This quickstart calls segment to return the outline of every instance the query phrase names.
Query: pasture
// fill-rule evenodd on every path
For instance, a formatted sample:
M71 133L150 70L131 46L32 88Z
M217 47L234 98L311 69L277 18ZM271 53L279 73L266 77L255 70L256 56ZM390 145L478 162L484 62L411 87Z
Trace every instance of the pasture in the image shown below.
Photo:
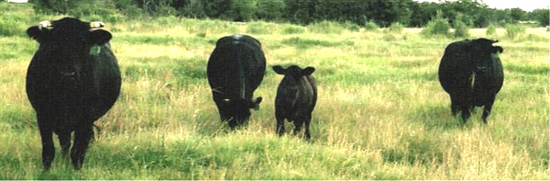
M335 23L326 22L305 26L260 22L236 23L213 20L180 19L169 17L106 23L106 29L113 33L111 44L120 64L123 81L121 94L118 101L108 114L95 123L102 129L90 147L82 171L74 171L69 161L61 159L60 148L56 139L56 158L49 172L42 172L40 139L34 111L28 102L25 91L25 78L27 67L39 44L24 35L26 28L43 20L56 20L63 16L35 15L30 6L0 3L0 85L0 179L545 179L549 179L549 82L549 52L550 32L533 27L520 37L507 38L503 29L497 29L497 35L486 36L484 29L470 29L471 38L482 37L499 39L504 51L501 56L505 73L504 86L498 95L487 125L482 124L480 108L465 125L450 114L450 99L438 83L437 68L446 45L460 39L440 36L427 38L416 29L406 29L401 32L391 32L384 29L373 31L351 28ZM255 94L264 98L259 111L253 111L247 127L232 132L220 121L206 77L206 64L218 38L235 33L250 34L262 42L268 66L265 78ZM293 125L287 122L287 135L278 138L275 132L274 101L277 87L282 77L272 72L271 65L314 66L319 92L319 99L313 114L311 129L311 143L289 133Z

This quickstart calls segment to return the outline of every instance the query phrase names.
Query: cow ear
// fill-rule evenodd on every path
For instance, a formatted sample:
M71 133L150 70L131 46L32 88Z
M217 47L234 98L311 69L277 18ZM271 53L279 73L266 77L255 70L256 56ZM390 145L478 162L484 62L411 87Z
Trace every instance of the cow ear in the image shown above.
M498 53L496 52L501 53L503 52L503 48L499 46L495 46L494 48L493 46L493 53Z
M307 76L312 74L315 70L316 69L312 67L308 67L304 69L303 69L301 73L303 74L301 75Z
M283 74L283 76L286 72L286 70L282 68L283 67L276 65L278 66L273 66L272 69L278 74Z
M37 26L33 26L29 28L28 28L26 32L29 37L38 41L39 43L42 39L43 35L45 31L50 31L46 29L41 29Z
M87 42L94 45L102 45L108 42L112 37L111 33L105 30L99 29L95 29L97 30L92 30L87 33L85 38L83 39Z

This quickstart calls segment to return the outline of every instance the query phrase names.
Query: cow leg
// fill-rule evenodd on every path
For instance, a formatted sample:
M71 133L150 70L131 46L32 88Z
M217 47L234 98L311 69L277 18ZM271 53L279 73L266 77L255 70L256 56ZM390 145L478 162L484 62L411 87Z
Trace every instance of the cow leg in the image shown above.
M71 136L71 132L62 132L58 134L59 142L60 140L60 145L62 149L62 156L65 158L67 158L69 152L70 146L71 140L70 142Z
M55 150L53 140L53 132L50 125L45 124L43 123L51 120L46 120L42 117L38 115L38 125L39 127L43 150L42 151L42 160L44 168L44 171L48 171L50 169L52 161L54 160L55 154Z
M464 123L466 123L470 116L470 106L466 105L462 105L461 108L461 114L462 112L461 116Z
M284 134L285 130L284 123L285 118L284 114L285 115L281 110L281 108L276 107L275 114L276 119L277 123L276 133L280 136L282 136Z
M303 119L298 118L298 119L293 120L295 127L293 134L296 135L300 132L301 128L301 127L303 124Z
M284 117L280 116L276 116L277 123L277 127L276 131L279 136L282 136L285 131L284 122Z
M232 117L228 115L227 115L225 110L219 110L220 118L222 122L227 122L227 123L231 130L234 130L236 128L237 124L235 118L236 117Z
M458 90L461 92L456 96L456 100L458 108L461 112L461 115L463 123L466 123L470 116L470 112L472 105L471 99L472 93L471 95L471 90L467 89Z
M455 116L457 115L458 111L458 103L457 96L452 94L450 94L451 100L451 107L452 115Z
M246 126L248 122L249 117L250 118L249 116L246 116L241 119L237 119L237 127Z
M496 95L491 95L491 97L489 98L484 106L484 110L482 115L482 119L485 124L487 124L487 117L489 116L492 109L492 108Z
M305 136L306 140L310 140L311 139L310 130L311 115L307 116L304 120L305 124Z
M79 127L75 132L75 136L74 145L72 149L71 150L71 158L74 168L78 170L81 168L84 162L85 155L87 148L88 150L89 143L93 135L93 125L91 124L87 124Z
M229 117L231 118L227 119L228 126L229 126L231 130L235 130L238 125L237 121L235 117Z

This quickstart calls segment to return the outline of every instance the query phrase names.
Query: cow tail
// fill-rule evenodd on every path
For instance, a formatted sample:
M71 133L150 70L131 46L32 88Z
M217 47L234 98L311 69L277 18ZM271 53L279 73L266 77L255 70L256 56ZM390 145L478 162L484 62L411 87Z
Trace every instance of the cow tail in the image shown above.
M245 70L246 72L245 62L241 60L238 62L240 67L239 71L240 85L240 95L239 95L241 99L246 100L246 77ZM245 45L239 44L238 49L236 52L238 53L237 57L241 57L243 54L247 55L241 51L245 51L245 47L242 47Z
M92 135L90 143L91 141L92 143L96 141L95 140L99 139L99 138L101 134L101 128L98 126L94 124L93 125L93 129L94 127L95 131Z

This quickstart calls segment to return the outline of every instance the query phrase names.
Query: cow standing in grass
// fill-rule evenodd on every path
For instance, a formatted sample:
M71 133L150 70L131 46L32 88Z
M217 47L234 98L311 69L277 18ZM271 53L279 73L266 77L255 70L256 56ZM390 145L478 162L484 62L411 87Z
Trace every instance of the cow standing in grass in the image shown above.
M465 40L451 43L446 48L439 67L439 80L444 90L451 95L451 109L454 116L460 110L462 114L461 117L465 123L470 116L470 110L477 106L484 106L482 118L485 124L491 111L496 95L502 87L504 78L503 69L499 56L503 51L503 47L491 45L497 41L482 38L473 40Z
M311 74L316 70L312 67L308 67L302 70L299 66L293 65L285 69L280 66L274 66L273 69L277 74L285 75L283 79L279 85L275 102L277 126L276 130L278 135L282 135L285 131L284 124L284 120L286 119L291 122L294 122L295 127L294 134L298 133L303 125L305 124L305 135L306 139L310 139L310 124L312 116L312 112L314 109L317 99L317 89L314 77Z
M83 164L86 151L93 136L93 125L95 121L104 115L114 104L119 95L121 84L121 78L117 61L108 43L112 36L110 32L102 29L104 23L96 22L84 22L74 18L65 18L55 21L43 21L39 25L28 28L27 35L36 40L40 45L28 68L26 83L26 89L29 100L36 112L38 125L42 141L43 150L42 155L44 169L48 171L55 156L54 143L52 137L53 133L58 134L63 156L67 156L71 145L71 133L75 134L74 143L70 152L72 163L75 169L80 169Z
M246 123L251 114L249 109L253 108L257 109L262 99L261 97L253 99L253 94L262 81L265 72L266 64L266 60L259 41L250 36L244 35L234 35L220 38L217 42L214 50L209 59L207 67L207 72L208 80L212 90L213 99L217 106L222 121L226 121L231 129L233 129Z

